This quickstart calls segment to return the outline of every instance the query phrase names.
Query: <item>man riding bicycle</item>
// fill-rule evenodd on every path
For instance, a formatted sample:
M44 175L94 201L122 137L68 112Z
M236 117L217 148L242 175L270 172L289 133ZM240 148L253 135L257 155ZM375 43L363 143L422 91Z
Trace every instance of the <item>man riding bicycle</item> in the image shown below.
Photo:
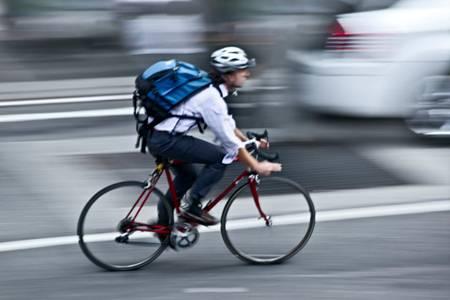
M225 98L243 85L250 76L249 68L255 67L255 59L249 59L244 51L237 47L225 47L213 52L210 57L210 64L213 69L211 75L214 83L174 109L173 114L200 118L214 134L220 145L213 144L186 134L191 129L197 125L194 119L171 117L158 124L149 132L147 143L149 151L155 156L182 161L182 163L171 166L175 176L174 182L177 196L181 198L182 208L181 217L192 220L203 225L213 225L219 223L218 219L201 209L201 201L211 189L223 176L227 165L231 164L236 157L244 164L261 175L269 175L273 172L281 171L281 164L264 161L259 163L246 149L244 143L247 139L243 133L238 129L232 116L228 114ZM168 216L164 215L165 209L159 209L159 219L157 223L164 224L168 222ZM198 173L193 167L193 163L204 164L204 168ZM264 148L268 146L266 141L262 141L260 146ZM169 190L166 194L166 199L171 199L171 194ZM158 207L165 205L160 201Z

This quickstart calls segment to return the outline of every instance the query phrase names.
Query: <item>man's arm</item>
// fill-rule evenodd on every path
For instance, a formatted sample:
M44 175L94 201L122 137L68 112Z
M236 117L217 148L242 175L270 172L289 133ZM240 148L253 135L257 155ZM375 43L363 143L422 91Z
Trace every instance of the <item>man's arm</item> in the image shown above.
M241 130L236 127L234 130L234 134L243 142L247 141L248 139L243 133ZM260 147L264 149L265 149L269 148L269 144L267 140L265 139L260 139Z
M272 171L273 172L278 172L282 170L282 165L278 163L273 163L266 161L259 162L244 148L239 148L238 153L238 157L240 161L241 162L255 171L259 174L266 176L270 175Z
M243 134L241 130L237 128L235 128L234 131L235 135L243 142L247 141L248 140L247 137Z
M232 153L237 155L242 163L262 175L270 175L271 172L277 171L281 171L281 164L264 161L262 162L257 161L245 148L242 142L247 140L244 134L235 126L235 122L229 114L228 114L225 103L217 92L217 98L213 99L218 101L213 106L210 100L202 108L201 114L205 122L215 135L218 140L220 140L222 145L227 153Z

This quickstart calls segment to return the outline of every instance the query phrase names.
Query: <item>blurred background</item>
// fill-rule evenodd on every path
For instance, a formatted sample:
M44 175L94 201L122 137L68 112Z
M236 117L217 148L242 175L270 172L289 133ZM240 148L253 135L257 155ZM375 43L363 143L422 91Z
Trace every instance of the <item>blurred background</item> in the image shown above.
M101 295L117 300L128 294L121 284L139 283L135 299L153 296L161 299L211 297L211 291L199 295L188 288L203 286L221 287L232 299L284 297L289 300L303 296L308 299L376 299L448 299L450 274L449 200L450 194L450 0L174 0L0 0L0 206L0 264L5 271L0 276L0 299L63 299ZM230 112L243 130L269 130L273 150L280 153L284 174L310 190L319 212L336 209L396 205L422 204L424 208L411 215L391 216L319 223L310 243L290 264L268 268L250 268L234 259L222 245L218 234L203 235L197 247L180 255L169 253L144 271L131 275L105 273L98 270L83 257L76 244L38 248L7 243L33 239L73 236L80 211L90 196L105 185L122 180L144 180L153 166L153 159L135 149L135 123L130 111L135 76L158 60L175 58L188 61L208 70L208 57L212 50L228 45L240 46L256 59L257 64L248 83L237 96L228 100ZM232 166L216 191L240 170L240 166ZM212 136L195 134L208 140Z

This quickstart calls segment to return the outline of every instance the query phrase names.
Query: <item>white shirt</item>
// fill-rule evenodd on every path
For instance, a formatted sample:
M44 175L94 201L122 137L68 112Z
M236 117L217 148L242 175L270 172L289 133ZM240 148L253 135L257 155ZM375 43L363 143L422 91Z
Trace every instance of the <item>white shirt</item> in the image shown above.
M193 116L198 118L202 118L210 130L214 133L215 137L227 154L221 163L230 164L238 154L239 148L245 147L244 143L236 136L234 132L236 124L232 116L228 114L228 109L226 103L216 88L211 86L202 91L183 103L171 110L171 114L180 115ZM195 120L189 119L182 119L173 117L165 120L155 126L156 130L172 132L184 133L197 126ZM219 87L224 98L228 95L228 91L223 83Z

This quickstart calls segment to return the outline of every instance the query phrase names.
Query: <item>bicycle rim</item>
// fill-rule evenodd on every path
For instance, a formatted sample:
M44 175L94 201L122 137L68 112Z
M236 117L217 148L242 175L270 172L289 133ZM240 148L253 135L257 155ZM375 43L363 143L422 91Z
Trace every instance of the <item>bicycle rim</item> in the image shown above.
M272 264L284 262L300 251L307 243L313 231L315 223L315 209L309 194L298 184L288 179L277 177L265 177L260 179L257 189L261 210L270 220L271 224L268 226L258 210L251 192L250 184L246 183L233 193L225 205L221 220L221 231L225 244L232 253L240 259L248 263L261 264Z
M165 238L161 241L156 233L145 230L136 230L128 231L124 229L135 214L131 214L130 218L125 218L144 190L145 183L134 181L126 181L107 186L94 195L88 202L81 213L78 225L79 244L84 254L95 264L107 270L115 271L136 270L150 263L158 257L168 245L169 239ZM135 221L146 225L151 220L156 221L158 215L157 202L164 197L159 190L155 189L149 194L146 202ZM166 210L169 211L168 203L164 202ZM136 205L135 211L140 206Z

